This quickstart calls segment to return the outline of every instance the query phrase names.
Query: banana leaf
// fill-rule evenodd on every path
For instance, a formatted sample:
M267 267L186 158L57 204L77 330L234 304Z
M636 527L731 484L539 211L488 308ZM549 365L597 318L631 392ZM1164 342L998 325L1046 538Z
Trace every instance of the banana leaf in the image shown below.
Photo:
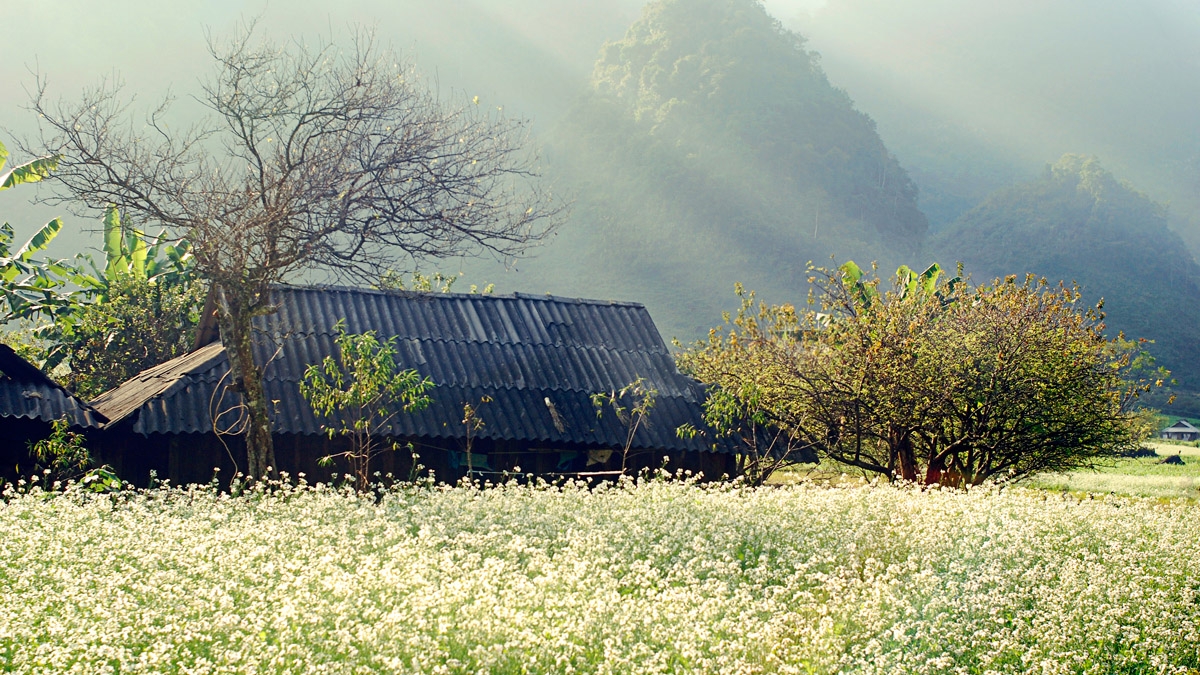
M110 204L107 208L103 219L105 264L103 273L106 280L113 281L122 273L127 271L129 264L125 256L125 248L122 235L119 211L115 206Z
M15 167L6 173L0 173L0 191L6 190L21 184L37 182L49 176L56 167L60 156L56 155L51 157L39 158Z
M932 294L936 291L937 285L937 281L942 272L942 268L937 263L933 263L920 274L919 279L921 290L926 294Z
M132 229L127 236L127 251L130 262L130 272L136 277L140 279L147 278L146 270L147 250L147 246L142 232L136 229Z
M28 262L35 253L45 250L61 230L63 226L63 222L61 218L56 218L48 223L38 230L16 253L14 257L24 262Z

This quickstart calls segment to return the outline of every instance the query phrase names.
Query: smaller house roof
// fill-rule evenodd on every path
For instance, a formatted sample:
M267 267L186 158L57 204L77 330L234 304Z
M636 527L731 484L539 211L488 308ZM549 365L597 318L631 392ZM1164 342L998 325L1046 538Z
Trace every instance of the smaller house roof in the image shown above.
M1180 418L1176 423L1162 430L1164 431L1189 432L1200 433L1200 430L1186 420Z
M8 345L0 344L0 418L22 418L47 422L65 417L71 426L79 428L97 428L107 422L107 418L49 377L38 368L21 357Z
M132 414L149 401L169 395L184 383L188 377L211 370L214 366L225 363L226 359L224 350L220 342L214 342L187 354L145 370L119 386L104 393L91 401L92 405L114 423Z

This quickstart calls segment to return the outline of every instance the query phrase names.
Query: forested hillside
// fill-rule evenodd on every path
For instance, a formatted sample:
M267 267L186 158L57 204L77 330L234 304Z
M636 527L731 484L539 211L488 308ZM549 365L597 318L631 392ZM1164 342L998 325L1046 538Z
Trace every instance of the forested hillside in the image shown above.
M919 249L927 222L916 206L916 187L879 138L872 119L856 109L847 94L830 83L801 36L784 29L754 0L664 0L650 4L622 40L604 45L590 83L565 120L549 135L547 157L560 187L575 196L574 216L554 242L520 266L522 279L500 285L584 295L636 299L648 304L665 335L691 339L705 331L732 302L732 285L739 280L778 299L800 299L807 290L803 280L804 263L835 255L891 263L909 260Z
M1110 329L1124 331L1130 338L1150 338L1156 342L1149 348L1161 364L1172 370L1183 389L1195 390L1200 384L1196 335L1200 332L1200 307L1196 301L1200 270L1180 236L1167 227L1167 209L1104 169L1096 158L1067 154L1035 180L996 192L934 239L932 247L943 260L962 259L978 281L994 275L1034 273L1056 281L1078 282L1091 302L1103 297ZM1195 407L1190 400L1180 404Z

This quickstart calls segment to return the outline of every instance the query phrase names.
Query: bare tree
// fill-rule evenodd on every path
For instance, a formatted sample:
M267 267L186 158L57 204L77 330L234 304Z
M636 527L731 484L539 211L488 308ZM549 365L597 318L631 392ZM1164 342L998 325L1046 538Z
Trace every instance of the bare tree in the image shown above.
M358 32L346 50L327 42L314 48L297 43L282 47L252 38L253 25L226 43L208 39L216 70L196 98L210 113L203 122L185 127L167 125L170 97L139 122L118 82L87 90L77 102L49 102L41 76L31 106L43 122L38 146L63 157L53 178L65 189L54 201L74 200L93 210L115 204L126 216L128 226L161 225L192 242L199 274L210 282L234 386L247 406L246 443L250 476L263 477L274 463L267 405L262 387L262 366L253 361L251 324L254 317L270 312L269 288L315 268L337 275L377 275L381 269L407 261L465 254L517 255L549 234L564 211L539 184L535 155L528 150L527 124L473 104L446 105L421 85L411 67L375 44L372 35Z

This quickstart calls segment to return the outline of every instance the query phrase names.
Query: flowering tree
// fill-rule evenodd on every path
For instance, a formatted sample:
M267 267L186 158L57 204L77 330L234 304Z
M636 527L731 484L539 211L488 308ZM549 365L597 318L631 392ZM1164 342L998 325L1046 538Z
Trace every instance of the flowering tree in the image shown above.
M1010 277L976 287L959 278L944 280L937 265L921 273L900 269L891 290L880 292L878 280L850 263L836 270L811 268L815 293L807 310L755 303L753 294L745 295L738 316L680 357L682 369L713 386L706 407L713 426L729 428L739 411L786 433L789 438L837 462L895 479L958 486L1021 478L1038 472L1083 467L1139 445L1139 426L1131 409L1136 397L1157 382L1129 380L1124 376L1138 350L1122 339L1106 339L1100 309L1081 307L1078 289L1049 286L1044 279Z

